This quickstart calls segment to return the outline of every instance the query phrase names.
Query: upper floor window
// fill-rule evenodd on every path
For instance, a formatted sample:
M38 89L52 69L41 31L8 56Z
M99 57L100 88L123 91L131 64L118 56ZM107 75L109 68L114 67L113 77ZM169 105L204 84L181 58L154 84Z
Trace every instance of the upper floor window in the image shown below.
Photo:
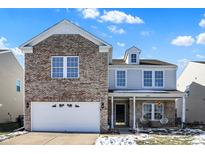
M144 81L143 79L144 83L144 87L156 87L154 88L159 87L163 87L164 85L164 76L163 71L144 71Z
M126 85L126 71L124 70L117 70L116 75L116 80L117 78L116 82L116 86L119 87L125 87Z
M20 80L16 80L16 91L19 92L21 91L21 81Z
M144 86L147 87L152 87L152 71L144 71Z
M155 71L155 87L163 87L163 71Z
M79 57L75 56L71 57L67 57L67 78L78 78L79 72L79 68L78 70L79 64Z
M74 78L78 78L79 76L79 57L77 56L53 56L52 59L52 75L51 73L52 78L67 78L69 79Z
M137 54L131 54L131 63L136 63L137 61Z
M52 78L63 78L64 63L64 57L52 57Z

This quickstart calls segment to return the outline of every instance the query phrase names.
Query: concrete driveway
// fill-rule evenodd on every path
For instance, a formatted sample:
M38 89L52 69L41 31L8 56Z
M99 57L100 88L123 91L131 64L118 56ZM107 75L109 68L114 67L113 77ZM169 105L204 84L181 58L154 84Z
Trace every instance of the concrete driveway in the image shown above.
M52 133L34 132L30 132L30 133L15 137L9 139L2 142L0 142L0 145L92 145L94 144L96 139L98 138L99 134L80 134L74 133Z

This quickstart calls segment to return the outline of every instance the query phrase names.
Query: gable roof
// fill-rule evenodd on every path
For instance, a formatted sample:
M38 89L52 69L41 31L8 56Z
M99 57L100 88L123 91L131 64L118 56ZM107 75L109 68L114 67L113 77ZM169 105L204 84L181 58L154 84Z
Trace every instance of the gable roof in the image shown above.
M0 54L11 52L10 50L5 48L6 49L0 49Z
M126 59L130 51L135 51L140 53L141 51L142 50L136 47L137 46L133 46L131 47L125 51L124 60Z
M106 42L102 40L85 30L71 22L72 21L66 20L62 20L51 27L47 29L38 35L34 37L28 41L19 46L20 49L24 49L22 48L28 49L32 47L50 36L54 34L78 34L82 36L96 44L104 48L107 47L107 48L111 48L112 46Z
M139 65L156 65L160 66L158 65L163 66L176 66L176 65L166 62L154 59L140 59ZM132 65L132 64L127 64L123 59L113 59L112 62L111 66L112 65ZM135 65L137 64L133 64L133 65Z
M13 50L7 49L0 49L0 58L4 57L5 56L9 57L11 59L9 60L13 60L17 63L16 68L17 66L18 65L19 67L20 65L20 67L23 71L23 68L17 59L15 55L12 51ZM0 59L0 64L2 62Z
M205 64L205 61L191 61L195 63Z

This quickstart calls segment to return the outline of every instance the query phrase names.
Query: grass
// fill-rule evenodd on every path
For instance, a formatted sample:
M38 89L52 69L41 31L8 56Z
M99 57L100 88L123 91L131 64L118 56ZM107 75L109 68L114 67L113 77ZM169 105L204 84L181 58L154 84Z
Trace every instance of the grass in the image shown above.
M150 135L151 138L146 140L140 140L136 141L137 144L142 145L191 145L191 143L193 139L193 137L191 136L179 136L163 135Z
M17 122L12 122L10 123L6 123L0 124L0 135L7 134L18 128L19 128L19 126Z

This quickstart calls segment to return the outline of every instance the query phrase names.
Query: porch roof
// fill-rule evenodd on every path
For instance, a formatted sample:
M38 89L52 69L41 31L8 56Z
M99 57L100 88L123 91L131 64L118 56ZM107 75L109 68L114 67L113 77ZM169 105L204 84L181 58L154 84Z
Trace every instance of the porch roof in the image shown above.
M129 90L119 89L117 90L109 90L109 92L108 96L123 97L135 97L133 96L137 97L150 98L182 98L184 95L184 93L180 91L176 90Z

